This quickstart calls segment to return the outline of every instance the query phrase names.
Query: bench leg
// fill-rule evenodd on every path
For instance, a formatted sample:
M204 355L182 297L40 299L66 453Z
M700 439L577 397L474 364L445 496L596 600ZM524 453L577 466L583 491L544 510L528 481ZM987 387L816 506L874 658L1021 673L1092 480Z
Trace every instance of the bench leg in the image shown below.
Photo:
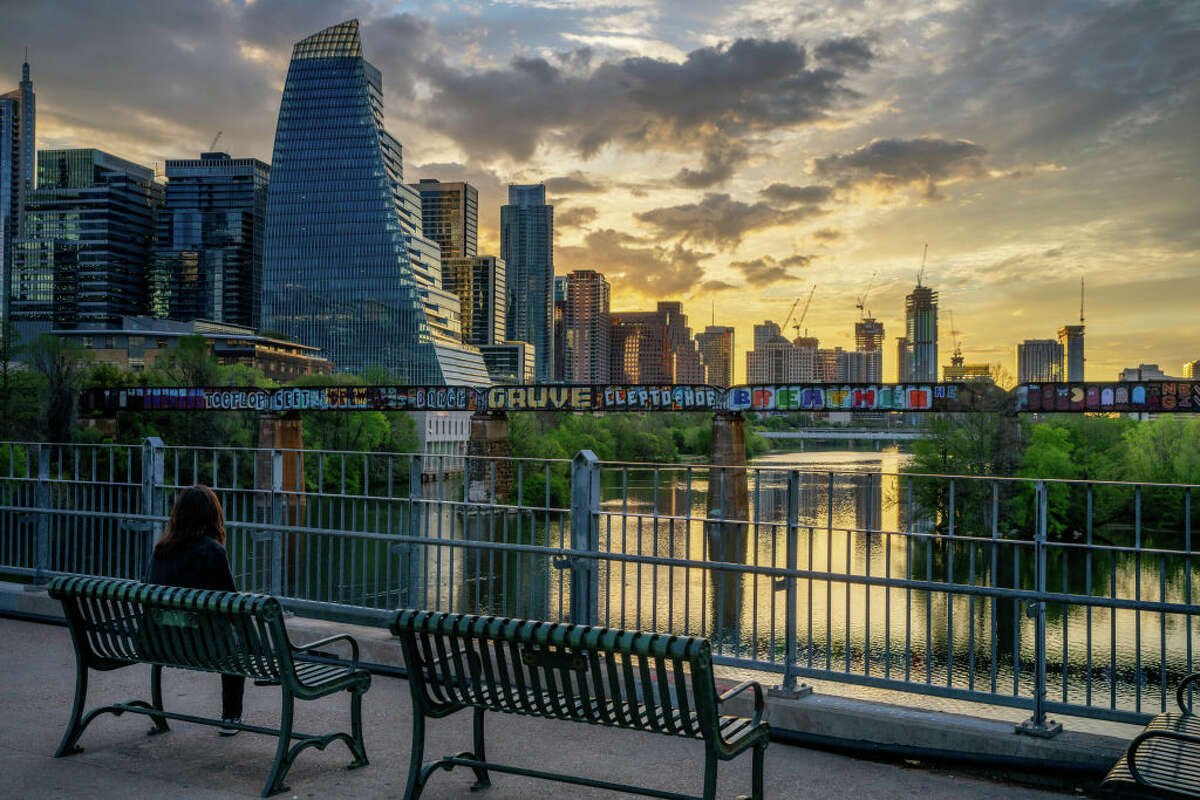
M294 698L291 693L285 689L282 693L282 704L279 737L275 759L262 794L264 798L287 789L283 782L285 776L291 764L289 753L290 744L292 736L294 709Z
M87 668L80 658L77 662L77 676L75 697L73 707L67 729L55 754L55 758L80 752L82 748L76 745L85 727L81 722L83 717L86 700L88 681Z
M705 774L703 796L703 800L715 800L716 795L718 758L715 750L708 748L706 752Z
M151 670L151 700L153 709L160 711L164 710L162 695L162 666L155 664ZM146 735L155 735L169 731L169 726L165 717L152 717L154 725Z
M473 726L474 748L473 758L482 762L486 762L484 735L484 709L477 707L474 710L474 722ZM486 788L491 785L488 771L482 767L472 767L477 780L470 788L470 791L478 791Z
M425 719L419 708L413 706L413 725L409 774L404 796L404 800L418 800L424 786L423 775L423 757L425 733Z
M767 744L764 742L755 746L753 757L752 786L752 800L764 800L764 784L763 776L764 768L764 758Z
M351 709L352 725L352 741L349 746L356 760L350 765L351 769L367 765L368 763L363 737L362 714L362 700L364 692L358 691L352 691Z

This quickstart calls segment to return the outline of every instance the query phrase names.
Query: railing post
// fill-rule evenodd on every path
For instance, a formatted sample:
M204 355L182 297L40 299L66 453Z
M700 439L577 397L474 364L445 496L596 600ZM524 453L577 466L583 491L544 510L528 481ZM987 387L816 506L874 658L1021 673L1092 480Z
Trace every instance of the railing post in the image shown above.
M775 582L775 590L783 589L785 593L784 623L785 627L785 659L782 685L768 689L769 695L794 699L812 693L812 688L806 684L797 685L794 670L798 660L797 644L798 606L796 576L787 576ZM798 537L801 485L801 474L799 470L792 470L788 472L786 494L786 569L798 570Z
M38 444L38 480L35 499L37 512L32 515L35 523L34 560L35 572L33 582L28 588L32 590L44 588L49 581L50 537L50 474L51 444Z
M273 449L271 453L271 522L272 526L269 542L270 551L269 562L269 593L278 596L282 594L283 551L282 528L286 523L285 516L285 499L283 494L284 472L284 453L278 449Z
M1044 599L1046 591L1046 569L1048 492L1044 481L1039 480L1036 485L1036 520L1034 542L1035 581L1038 599L1028 607L1027 614L1035 620L1034 709L1030 718L1016 727L1016 732L1043 738L1055 736L1062 731L1062 724L1046 718L1045 704L1047 695L1046 684L1046 604Z
M163 505L163 490L165 466L164 442L161 438L152 436L143 440L142 451L142 482L141 493L142 503L141 514L146 518L139 527L147 534L144 546L144 565L141 573L144 578L148 577L155 544L162 535L162 523L160 519L164 514Z
M571 504L570 525L572 550L597 553L599 545L600 479L598 457L590 450L583 450L576 454L571 463ZM594 557L576 557L571 558L570 618L574 624L597 625L599 621L599 595L598 562Z

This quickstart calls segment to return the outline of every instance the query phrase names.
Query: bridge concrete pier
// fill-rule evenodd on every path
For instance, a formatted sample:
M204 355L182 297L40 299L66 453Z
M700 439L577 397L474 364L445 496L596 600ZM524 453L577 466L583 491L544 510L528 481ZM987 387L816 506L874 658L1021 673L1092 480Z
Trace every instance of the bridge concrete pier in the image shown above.
M304 448L302 419L299 412L261 412L258 418L258 442L257 485L261 519L271 521L280 521L288 525L301 526L305 524L306 499L304 477ZM299 575L302 533L273 544L286 568L286 575ZM287 587L271 587L272 591L284 591Z
M749 501L746 461L745 417L739 412L716 412L713 417L710 456L706 534L709 561L745 564L748 537ZM743 574L731 570L713 569L711 577L713 587L711 612L714 623L713 638L737 637L743 589Z
M513 487L513 474L507 413L500 411L479 411L472 415L467 451L466 478L468 482L468 499L472 502L489 502L495 496L507 495Z

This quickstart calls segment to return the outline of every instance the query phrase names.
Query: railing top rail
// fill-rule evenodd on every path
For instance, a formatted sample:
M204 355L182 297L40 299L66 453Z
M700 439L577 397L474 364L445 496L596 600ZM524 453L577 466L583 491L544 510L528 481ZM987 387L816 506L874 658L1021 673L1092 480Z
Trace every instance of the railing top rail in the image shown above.
M1152 487L1186 489L1200 489L1200 484L1188 483L1168 483L1148 481L1121 481L1093 479L1044 478L1017 476L973 475L950 473L890 472L864 468L854 469L841 467L831 468L798 463L746 464L742 465L712 464L705 462L645 462L612 460L599 462L601 467L621 467L638 469L705 470L744 470L758 472L789 472L793 471L826 475L873 475L883 477L916 478L928 478L1016 483L1052 483L1097 486Z

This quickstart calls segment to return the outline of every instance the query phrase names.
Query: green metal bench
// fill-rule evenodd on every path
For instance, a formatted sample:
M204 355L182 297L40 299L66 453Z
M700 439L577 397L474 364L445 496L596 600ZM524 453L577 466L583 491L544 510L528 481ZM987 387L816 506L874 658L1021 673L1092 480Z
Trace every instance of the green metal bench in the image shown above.
M77 671L75 699L70 721L55 758L81 751L76 741L99 714L133 712L153 717L151 735L168 731L168 719L223 726L222 720L165 711L162 699L162 669L167 667L235 675L282 686L282 709L279 729L243 724L233 725L241 730L279 737L275 759L261 796L265 797L287 789L282 780L300 752L311 746L322 750L334 740L344 740L354 757L350 769L368 764L362 737L361 701L371 682L370 673L358 667L358 645L352 637L342 634L298 647L290 644L279 602L271 596L157 586L126 580L66 576L53 578L48 593L62 602L76 653ZM112 704L85 711L89 670L108 671L140 663L151 664L151 699ZM314 700L341 691L350 691L352 731L313 736L293 731L294 699ZM300 654L328 656L317 649L339 641L350 643L350 666L297 659Z
M1200 717L1193 713L1185 700L1188 686L1200 680L1200 672L1186 676L1177 688L1176 697L1180 712L1163 712L1153 718L1141 734L1133 739L1126 751L1109 772L1101 786L1118 794L1168 798L1200 798Z
M413 702L413 735L411 760L405 800L416 800L436 768L470 767L477 778L472 790L490 786L490 770L677 800L698 800L693 796L489 762L484 748L484 712L493 711L571 721L698 739L705 741L704 800L715 798L718 763L753 747L752 797L763 798L763 759L769 738L760 685L748 681L720 695L716 694L709 642L705 639L494 617L400 610L389 625L401 640ZM425 718L439 718L469 707L474 709L474 750L424 764ZM749 688L754 692L754 718L720 715L721 704Z

